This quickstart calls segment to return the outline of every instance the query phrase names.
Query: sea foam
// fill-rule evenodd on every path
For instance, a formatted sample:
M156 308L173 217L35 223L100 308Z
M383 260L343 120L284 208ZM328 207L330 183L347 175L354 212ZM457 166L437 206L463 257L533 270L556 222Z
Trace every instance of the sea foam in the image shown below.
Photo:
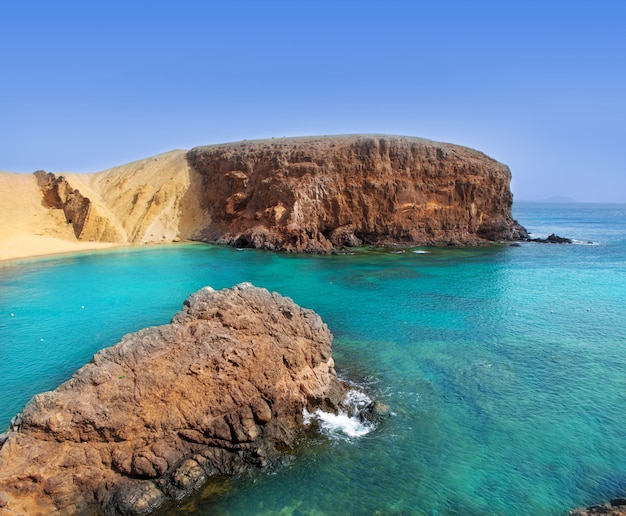
M353 389L348 392L344 401L344 405L347 410L341 410L336 414L317 409L311 413L305 407L303 411L304 423L308 425L316 421L323 434L333 438L356 438L364 436L374 429L374 424L360 417L359 412L368 405L372 401L367 395L362 392Z

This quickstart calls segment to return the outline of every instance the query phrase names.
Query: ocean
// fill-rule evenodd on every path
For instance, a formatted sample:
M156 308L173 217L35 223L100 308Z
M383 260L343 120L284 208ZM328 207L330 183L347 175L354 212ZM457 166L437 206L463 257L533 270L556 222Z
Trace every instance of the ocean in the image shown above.
M626 205L515 203L513 216L536 237L552 233L576 239L572 245L530 243L472 248L359 249L349 256L299 256L198 244L180 244L111 250L1 263L0 268L0 432L35 393L55 388L102 348L117 343L124 334L150 325L167 324L189 294L205 285L222 288L246 281L290 297L320 314L335 336L333 351L339 375L390 408L392 416L374 429L354 428L339 420L314 423L308 436L282 466L229 479L219 479L171 513L234 515L414 514L419 515L561 515L572 509L626 494Z

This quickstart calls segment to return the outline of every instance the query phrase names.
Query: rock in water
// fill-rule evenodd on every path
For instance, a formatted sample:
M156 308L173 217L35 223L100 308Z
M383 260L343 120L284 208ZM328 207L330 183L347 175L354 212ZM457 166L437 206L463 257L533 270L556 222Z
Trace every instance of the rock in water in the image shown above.
M565 237L561 237L553 233L546 238L539 238L529 239L530 241L542 243L548 243L567 244L571 244L574 242L570 239Z
M615 516L621 516L626 515L626 498L615 498L606 503L592 506L587 508L580 508L569 512L570 516L592 516L596 515Z
M282 451L292 448L301 428L303 408L337 411L348 388L337 379L331 354L332 335L318 315L277 294L243 283L231 289L216 291L207 287L190 296L169 325L148 328L124 337L121 342L96 354L91 362L76 372L72 378L54 391L35 395L12 425L0 449L0 513L14 514L85 513L91 511L128 514L147 514L168 500L179 500L201 486L212 474L232 474L252 465L266 466L279 459Z
M238 246L304 252L329 252L338 247L366 244L423 245L459 244L470 245L491 241L525 239L527 231L512 219L511 174L508 167L477 151L465 147L417 138L390 136L340 136L275 139L199 147L189 151L187 158L191 167L204 178L203 201L210 215L201 236L204 240Z

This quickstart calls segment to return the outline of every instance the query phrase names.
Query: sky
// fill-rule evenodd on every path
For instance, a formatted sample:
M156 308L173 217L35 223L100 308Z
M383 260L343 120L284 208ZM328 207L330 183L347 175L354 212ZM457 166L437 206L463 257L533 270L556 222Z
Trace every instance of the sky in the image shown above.
M56 172L94 172L175 149L250 139L290 136L368 133L416 136L473 147L510 166L513 175L512 188L516 200L540 200L559 195L585 202L626 202L626 169L622 155L626 147L626 3L621 0L567 1L398 0L172 1L0 0L0 170L29 173L39 169Z

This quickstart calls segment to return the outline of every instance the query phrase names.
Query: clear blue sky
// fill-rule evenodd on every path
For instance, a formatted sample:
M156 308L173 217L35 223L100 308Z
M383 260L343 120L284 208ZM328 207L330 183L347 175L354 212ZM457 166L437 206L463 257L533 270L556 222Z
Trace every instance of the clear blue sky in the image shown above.
M361 0L221 1L65 1L0 0L0 170L29 173L35 170L93 172L177 148L256 138L341 133L385 133L417 136L474 147L511 166L515 199L540 199L560 194L582 201L626 202L626 3L620 0L568 1L481 1Z

